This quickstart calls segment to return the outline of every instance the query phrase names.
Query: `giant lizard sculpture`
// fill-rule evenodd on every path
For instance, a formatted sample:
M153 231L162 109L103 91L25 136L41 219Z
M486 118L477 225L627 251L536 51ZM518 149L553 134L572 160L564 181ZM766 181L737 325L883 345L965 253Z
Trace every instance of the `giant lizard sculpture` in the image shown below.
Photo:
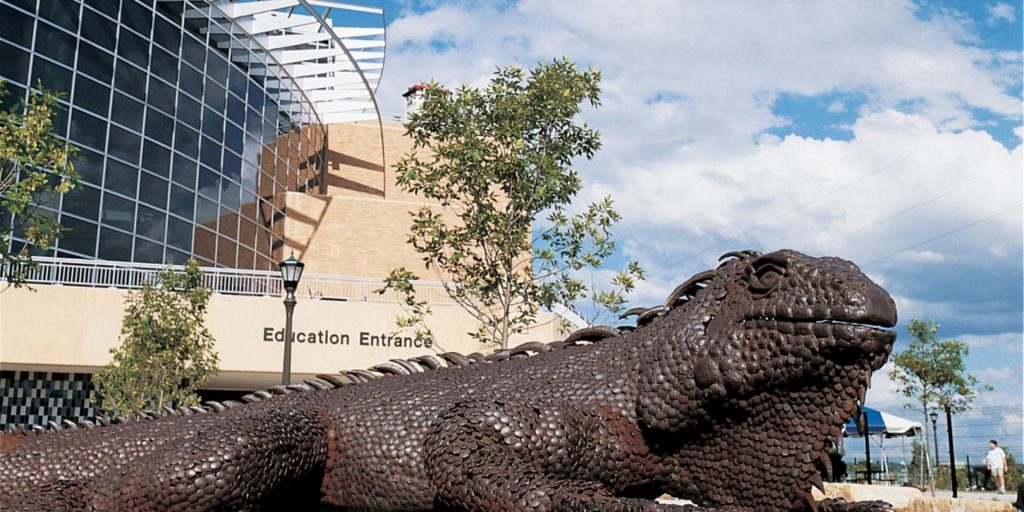
M368 371L349 371L246 396L243 401L180 410L173 416L55 432L0 434L0 510L146 510L273 509L546 511L551 510L674 510L651 500L664 493L687 498L705 507L732 510L798 510L815 507L810 495L828 446L861 404L871 373L885 362L895 338L896 311L892 298L848 261L781 251L763 255L750 251L727 254L719 268L698 274L675 289L663 306L630 312L639 316L635 331L590 328L553 344L534 343L488 356L448 354L387 363ZM406 375L376 379L386 373Z

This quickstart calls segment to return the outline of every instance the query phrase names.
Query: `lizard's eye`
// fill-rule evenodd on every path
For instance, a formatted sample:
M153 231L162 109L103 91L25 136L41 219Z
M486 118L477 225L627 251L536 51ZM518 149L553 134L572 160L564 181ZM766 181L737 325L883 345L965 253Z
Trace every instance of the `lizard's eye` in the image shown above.
M773 255L767 255L758 258L750 263L750 269L749 288L753 295L758 298L766 296L774 291L782 282L786 274L787 263L784 259L771 257Z

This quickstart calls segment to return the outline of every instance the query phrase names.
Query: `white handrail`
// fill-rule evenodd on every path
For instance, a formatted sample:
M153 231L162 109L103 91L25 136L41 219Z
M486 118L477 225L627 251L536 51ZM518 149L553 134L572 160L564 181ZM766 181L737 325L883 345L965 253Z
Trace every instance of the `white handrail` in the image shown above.
M28 272L25 279L26 283L132 289L141 288L144 283L152 281L160 271L169 268L182 271L183 266L51 257L34 257L35 266ZM302 278L295 296L304 299L355 301L385 303L395 303L403 298L394 290L381 295L375 292L385 284L382 279L372 277L305 273ZM216 293L255 296L282 296L281 279L279 272L208 267L199 267L203 274L204 285ZM415 281L418 298L432 304L445 305L454 304L441 283L434 281ZM0 281L4 281L5 271L0 276Z

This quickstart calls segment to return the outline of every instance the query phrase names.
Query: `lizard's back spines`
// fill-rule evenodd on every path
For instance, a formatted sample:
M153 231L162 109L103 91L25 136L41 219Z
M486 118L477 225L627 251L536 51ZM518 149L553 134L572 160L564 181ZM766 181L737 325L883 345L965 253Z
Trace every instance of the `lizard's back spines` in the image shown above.
M456 352L423 355L407 359L392 359L365 369L340 370L338 374L319 374L315 377L289 386L278 385L243 395L239 401L204 401L202 405L165 407L160 411L147 410L139 413L132 419L118 417L110 419L105 416L97 416L96 421L80 420L76 423L65 419L60 423L50 421L47 427L33 426L30 432L39 433L84 428L95 428L134 421L164 417L222 412L240 406L298 392L323 391L365 383L387 377L394 377L481 364L493 364L512 359L522 359L553 351L599 342L645 326L691 298L710 280L715 276L716 270L708 270L695 275L678 286L670 293L664 304L649 308L637 307L626 311L619 318L637 317L636 326L589 326L576 330L561 340L546 343L536 341L497 351L485 356L479 353L463 354ZM760 255L755 251L740 251L723 254L722 260L736 259L745 260ZM7 431L27 432L15 425L8 425Z

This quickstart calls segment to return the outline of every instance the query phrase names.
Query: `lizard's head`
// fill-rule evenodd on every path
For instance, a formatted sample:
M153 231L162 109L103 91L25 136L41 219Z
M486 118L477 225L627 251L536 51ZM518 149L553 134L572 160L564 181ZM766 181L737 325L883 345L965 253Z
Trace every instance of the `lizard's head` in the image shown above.
M723 264L708 283L707 289L696 293L706 295L705 301L697 301L693 306L705 308L708 320L704 327L703 345L695 346L693 374L697 387L717 398L724 398L734 391L744 396L759 386L779 385L796 378L807 379L821 373L825 361L843 364L868 360L873 371L883 363L896 336L895 332L883 328L895 326L897 316L894 301L884 290L869 279L853 263L837 258L813 258L794 251L783 250L763 255L744 254Z
M730 253L717 269L699 274L675 290L657 318L637 330L646 345L638 412L645 425L688 443L694 457L715 460L714 446L729 443L748 447L751 468L780 463L770 457L794 457L793 483L811 477L816 462L830 439L836 438L862 398L871 373L885 363L897 335L886 328L896 325L896 307L891 297L852 263L835 257L815 258L794 251L784 250L762 255L754 252ZM740 487L767 500L792 500L803 495L788 488L775 497L762 481L751 481L732 489L718 489L711 481L691 492L725 505Z

